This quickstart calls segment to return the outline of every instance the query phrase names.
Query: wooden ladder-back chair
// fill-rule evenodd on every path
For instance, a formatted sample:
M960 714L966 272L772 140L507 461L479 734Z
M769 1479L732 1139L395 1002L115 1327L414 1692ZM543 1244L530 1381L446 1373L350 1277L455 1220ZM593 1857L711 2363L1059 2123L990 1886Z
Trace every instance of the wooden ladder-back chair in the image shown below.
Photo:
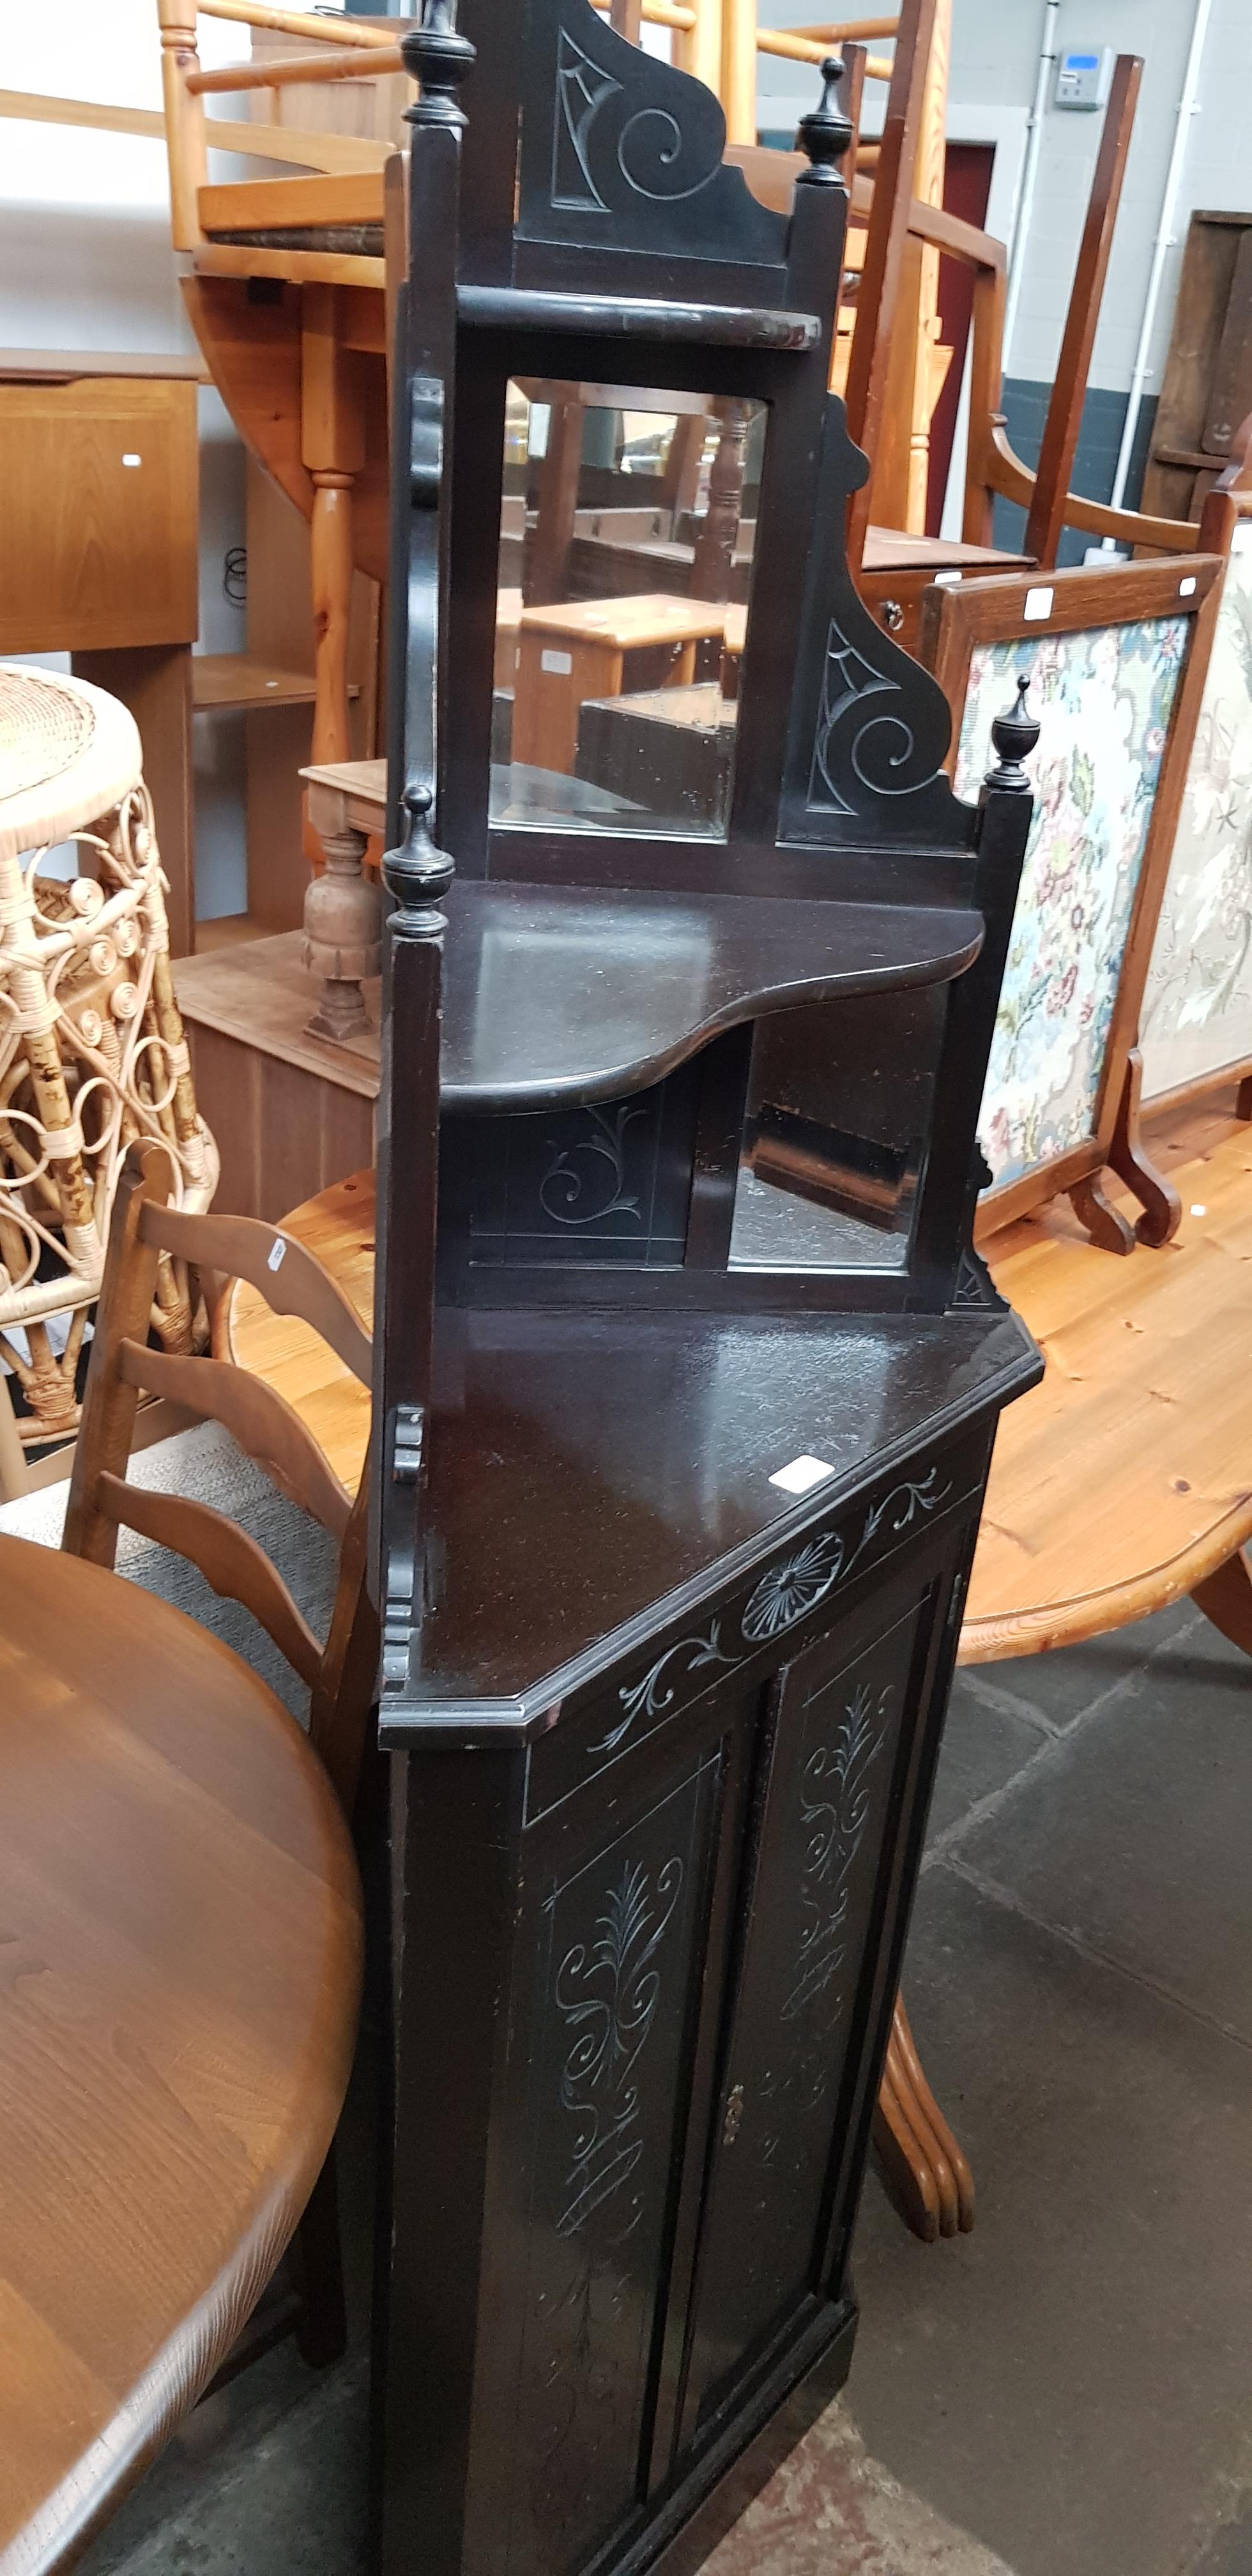
M1027 512L1025 548L1045 571L1054 568L1062 532L1068 527L1136 552L1220 551L1195 522L1095 501L1070 489L1094 341L1122 189L1142 71L1141 58L1121 55L1116 62L1036 470L1027 466L1009 444L1001 405L1007 261L1003 244L940 208L914 200L908 210L908 234L974 271L969 436L962 535L970 545L992 544L995 500L1003 497Z
M728 119L728 158L743 168L755 193L785 212L804 157L758 147L755 71L757 53L815 66L834 51L845 63L839 105L853 125L853 141L844 163L851 176L851 204L832 366L831 388L844 394L852 437L874 458L874 475L850 505L848 543L853 568L860 566L870 521L922 533L925 523L930 425L951 357L939 342L938 250L926 231L910 222L915 206L942 214L946 107L952 0L902 0L897 13L780 30L757 26L757 0L722 0L722 74L720 92ZM862 92L866 80L887 85L881 135L861 133Z
M306 1427L283 1397L234 1363L217 1357L179 1358L147 1346L155 1276L164 1254L192 1265L215 1309L226 1278L245 1278L276 1313L297 1317L315 1331L362 1385L371 1384L371 1343L349 1301L309 1251L292 1238L252 1219L186 1213L169 1206L169 1159L158 1145L131 1146L117 1186L62 1543L64 1550L112 1570L122 1526L194 1563L216 1594L249 1610L310 1693L309 1738L351 1820L377 1668L377 1625L365 1586L369 1477L352 1500ZM140 1391L167 1397L191 1414L224 1427L283 1495L312 1517L340 1547L333 1606L325 1645L319 1642L260 1544L218 1510L187 1495L141 1489L126 1478ZM332 2148L300 2226L297 2243L302 2295L279 2309L226 2367L229 2373L292 2330L307 2362L327 2362L343 2351L346 2329Z

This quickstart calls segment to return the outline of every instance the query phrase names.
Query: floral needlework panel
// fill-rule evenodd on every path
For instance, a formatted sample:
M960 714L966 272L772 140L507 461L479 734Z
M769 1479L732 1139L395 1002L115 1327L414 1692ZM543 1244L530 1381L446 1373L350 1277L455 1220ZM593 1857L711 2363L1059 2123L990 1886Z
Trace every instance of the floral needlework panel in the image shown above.
M1093 1134L1105 1050L1173 703L1192 621L1168 617L1071 634L1051 634L981 646L973 656L954 782L959 797L975 797L988 760L992 720L1011 699L1019 676L1030 677L1030 710L1041 724L1040 744L1031 764L1036 801L990 1057L978 1132L996 1184L1003 1184L1058 1156Z
M1141 1017L1145 1096L1154 1096L1252 1058L1252 552L1252 548L1230 557Z

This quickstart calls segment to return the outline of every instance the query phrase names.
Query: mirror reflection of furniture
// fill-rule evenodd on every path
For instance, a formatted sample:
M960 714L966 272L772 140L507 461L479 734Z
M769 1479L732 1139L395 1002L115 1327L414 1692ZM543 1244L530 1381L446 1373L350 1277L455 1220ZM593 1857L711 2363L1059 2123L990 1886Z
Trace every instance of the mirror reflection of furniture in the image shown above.
M683 688L694 679L696 643L722 637L723 617L716 605L659 594L618 600L522 609L518 635L512 737L512 760L545 770L573 774L578 740L578 713L585 698L621 696L627 686L656 683Z

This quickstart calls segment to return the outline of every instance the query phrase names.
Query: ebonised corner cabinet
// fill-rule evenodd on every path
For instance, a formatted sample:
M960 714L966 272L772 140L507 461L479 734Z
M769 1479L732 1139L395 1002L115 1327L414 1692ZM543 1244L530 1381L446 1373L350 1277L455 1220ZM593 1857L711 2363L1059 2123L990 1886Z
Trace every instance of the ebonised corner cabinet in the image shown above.
M808 161L789 219L763 207L724 160L721 110L703 87L622 40L584 0L429 0L403 47L418 84L396 305L392 763L380 1169L375 1572L384 1637L379 1728L391 1771L391 2079L375 2379L377 2565L393 2576L618 2576L693 2568L848 2371L855 2321L848 2251L996 1419L1041 1364L969 1247L979 1168L974 1128L1031 805L1021 761L1036 732L1020 708L995 727L997 760L977 809L951 794L942 696L864 611L845 569L844 503L867 471L826 384L846 209L835 63L800 131ZM629 471L662 443L695 467L687 517L635 555ZM600 537L580 521L580 474L608 469L616 598L588 587ZM668 726L663 762L596 770L606 732Z

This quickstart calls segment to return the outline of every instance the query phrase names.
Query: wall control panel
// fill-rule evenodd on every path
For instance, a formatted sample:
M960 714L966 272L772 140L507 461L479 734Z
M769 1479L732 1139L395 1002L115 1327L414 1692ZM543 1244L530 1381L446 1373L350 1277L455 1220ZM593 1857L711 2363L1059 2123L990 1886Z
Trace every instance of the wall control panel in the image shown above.
M1112 47L1084 49L1070 48L1062 51L1058 58L1055 98L1056 105L1063 108L1093 110L1105 107L1108 101L1114 56Z

